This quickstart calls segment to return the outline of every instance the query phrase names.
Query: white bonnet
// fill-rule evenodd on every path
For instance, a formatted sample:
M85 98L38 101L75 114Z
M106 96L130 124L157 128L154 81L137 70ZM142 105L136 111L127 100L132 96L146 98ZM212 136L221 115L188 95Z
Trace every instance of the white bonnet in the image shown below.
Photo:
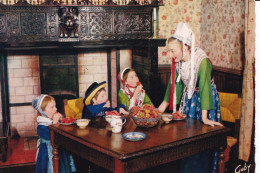
M183 52L183 58L186 52L186 49L184 49L185 45L185 44L191 47L191 78L190 82L192 83L193 82L195 77L194 74L194 69L195 61L194 57L195 53L195 35L190 27L188 23L178 23L178 24L174 33L172 36L172 37L177 39L182 42ZM180 77L180 73L177 79L177 82L179 82L181 75ZM189 99L191 96L192 95L189 95Z

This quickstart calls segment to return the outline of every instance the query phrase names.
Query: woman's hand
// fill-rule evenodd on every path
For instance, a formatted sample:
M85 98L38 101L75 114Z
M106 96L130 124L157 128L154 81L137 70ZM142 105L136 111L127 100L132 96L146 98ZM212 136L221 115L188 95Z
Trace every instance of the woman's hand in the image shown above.
M120 114L128 115L130 113L123 108L120 108L119 111Z
M62 114L61 114L57 112L53 115L53 124L57 124L59 120L63 119L62 118Z
M209 125L213 127L216 125L219 126L223 126L221 123L210 120L206 118L207 119L204 119L202 120L204 124Z
M158 108L159 112L163 113L163 111L164 113L167 107L168 107L169 103L168 103L164 101L163 101Z
M207 116L208 110L202 110L202 120L204 124L209 125L213 127L216 125L221 126L223 126L221 123L213 121L208 119Z

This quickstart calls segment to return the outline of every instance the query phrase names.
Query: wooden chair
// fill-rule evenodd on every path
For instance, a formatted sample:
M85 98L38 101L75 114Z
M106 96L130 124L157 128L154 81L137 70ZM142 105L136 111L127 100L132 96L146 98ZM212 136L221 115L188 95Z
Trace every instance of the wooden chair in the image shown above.
M223 125L230 128L231 130L227 138L227 145L228 145L226 150L225 161L229 165L235 162L238 158L238 147L239 135L240 123L241 105L242 99L240 95L240 94L235 93L231 93L219 92L220 106L220 108L222 120Z
M66 118L72 117L76 119L81 119L82 117L82 111L84 106L83 102L83 98L76 98L78 99L74 99L70 100L64 99L63 104L64 102L64 113Z

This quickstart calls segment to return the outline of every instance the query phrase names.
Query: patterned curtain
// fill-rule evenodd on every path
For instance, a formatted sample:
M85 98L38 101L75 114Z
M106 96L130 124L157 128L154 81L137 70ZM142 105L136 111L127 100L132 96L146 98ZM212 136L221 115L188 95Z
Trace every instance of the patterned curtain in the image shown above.
M254 97L254 81L255 71L254 67L255 63L255 0L246 0L245 3L245 58L245 62L243 78L242 100L241 117L240 127L239 150L239 159L246 161L248 161L250 154L251 148L251 144L252 130L254 118L254 104L255 106Z

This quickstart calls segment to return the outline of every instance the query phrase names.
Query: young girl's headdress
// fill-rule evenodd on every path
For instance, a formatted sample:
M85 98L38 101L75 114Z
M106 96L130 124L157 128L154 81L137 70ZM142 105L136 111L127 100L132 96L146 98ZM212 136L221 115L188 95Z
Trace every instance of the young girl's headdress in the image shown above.
M43 99L48 95L42 94L41 95L36 97L36 98L33 99L32 104L33 108L40 112L44 117L48 118L48 117L43 111L41 108L41 106Z
M126 70L130 70L132 68L129 67L124 68L120 73L119 71L118 77L119 81L124 85L126 85L126 82L123 78L124 74Z

